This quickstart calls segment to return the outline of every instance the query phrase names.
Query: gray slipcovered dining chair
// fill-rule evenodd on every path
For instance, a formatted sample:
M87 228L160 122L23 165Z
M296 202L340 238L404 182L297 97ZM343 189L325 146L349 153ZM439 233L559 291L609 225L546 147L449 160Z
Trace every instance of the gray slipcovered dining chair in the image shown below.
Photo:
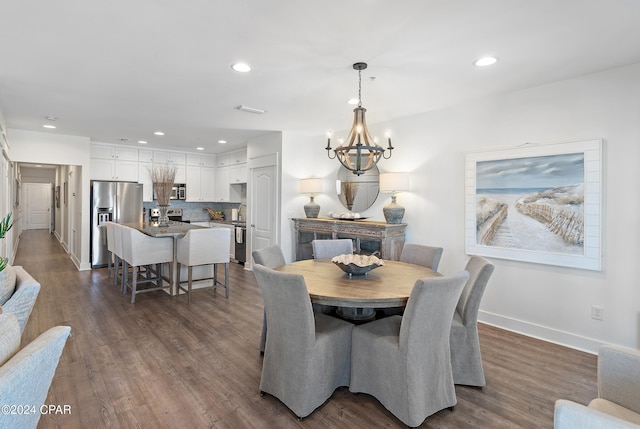
M484 258L477 256L472 256L467 263L465 270L469 272L470 276L460 296L452 321L450 337L451 357L454 380L455 384L481 387L486 385L482 364L477 324L478 314L480 303L488 282L494 270L494 265Z
M174 258L173 245L173 237L151 237L133 228L121 225L121 230L123 257L123 287L122 294L126 293L126 289L130 287L132 295L131 302L133 305L137 294L171 287L171 285L164 287L162 273L162 264L167 263L172 263ZM141 281L138 279L141 267L146 267L146 277ZM155 286L147 287L143 289L138 288L139 284L148 284L155 283ZM150 267L152 265L156 265L156 275L152 277ZM131 281L128 280L128 269L131 268Z
M284 265L286 262L282 251L279 245L274 245L253 251L252 254L255 263L259 264L271 269ZM263 323L259 348L260 353L264 353L266 340L267 328L266 310L263 313Z
M451 365L449 339L451 319L461 292L469 276L468 272L464 271L452 277L439 277L417 280L412 291L403 317L396 315L357 326L353 328L350 391L356 393L360 392L372 395L388 410L409 427L419 426L429 416L443 409L452 407L457 403Z
M399 260L402 262L409 263L417 265L421 265L431 269L437 271L443 252L443 247L435 247L411 243L404 243L402 251Z
M181 286L182 283L178 277L178 289L187 292L189 304L191 300L193 277L193 267L201 265L213 265L213 277L205 280L212 280L212 285L205 287L210 288L224 287L225 291L225 297L228 298L229 294L229 270L230 256L229 252L230 244L230 229L224 228L205 228L201 229L191 229L181 238L177 239L177 247L176 258L178 265L178 276L180 272L180 265L187 265L187 290ZM225 270L224 283L218 280L218 265L223 263Z
M329 239L327 240L312 240L311 245L312 243L313 255L314 259L325 259L344 254L352 254L354 250L353 247L353 241L350 239Z
M264 356L260 387L261 394L267 393L276 397L300 418L307 416L329 399L337 387L349 385L350 375L351 335L353 325L349 322L312 311L311 301L302 275L277 272L256 263L254 270L258 284L262 292L269 327Z
M20 350L21 331L18 321L14 314L0 314L0 397L3 405L14 405L20 407L32 407L37 412L21 413L0 413L0 426L4 429L36 429L41 414L40 409L44 404L63 349L70 332L71 328L67 326L57 326L49 329Z

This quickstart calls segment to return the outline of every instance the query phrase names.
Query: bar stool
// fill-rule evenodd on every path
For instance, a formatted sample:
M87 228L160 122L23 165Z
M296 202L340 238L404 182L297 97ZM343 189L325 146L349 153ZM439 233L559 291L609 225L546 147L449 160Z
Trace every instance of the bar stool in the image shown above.
M108 228L110 223L112 228L114 245L113 246L114 264L113 269L114 273L114 277L113 284L117 286L118 276L120 276L121 283L121 289L125 288L124 287L124 265L122 245L122 226L119 224L114 222L110 222L107 224ZM110 239L108 235L108 240ZM117 273L120 271L120 274Z
M123 266L123 295L127 288L131 288L132 293L131 304L135 303L135 298L137 294L151 291L160 290L170 286L163 286L162 269L162 263L171 263L173 260L173 237L152 237L132 228L120 224L122 241L123 257L125 263ZM156 286L137 290L138 283L139 267L146 266L155 265L156 265L156 274L154 278L149 267L146 270L147 275L139 284L143 284L155 282ZM130 283L128 280L128 269L129 265L132 269L131 274L132 278Z
M213 265L213 277L198 280L213 280L213 284L207 288L225 287L225 298L229 297L229 269L230 257L229 253L230 245L230 230L226 228L205 228L201 229L191 229L181 238L177 239L177 253L176 257L178 264L178 280L180 279L180 266L185 264L188 268L187 290L181 286L182 282L178 281L178 288L188 293L188 302L191 303L191 296L193 277L192 270L193 266L205 265ZM217 264L225 264L225 278L224 283L217 281Z

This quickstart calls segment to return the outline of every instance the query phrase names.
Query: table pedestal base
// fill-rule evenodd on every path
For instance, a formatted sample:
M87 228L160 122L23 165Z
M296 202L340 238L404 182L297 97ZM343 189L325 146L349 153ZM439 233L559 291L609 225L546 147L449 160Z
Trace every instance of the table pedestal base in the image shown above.
M347 320L360 321L366 321L373 320L376 315L375 309L371 308L363 308L341 307L336 308L336 314L342 318Z

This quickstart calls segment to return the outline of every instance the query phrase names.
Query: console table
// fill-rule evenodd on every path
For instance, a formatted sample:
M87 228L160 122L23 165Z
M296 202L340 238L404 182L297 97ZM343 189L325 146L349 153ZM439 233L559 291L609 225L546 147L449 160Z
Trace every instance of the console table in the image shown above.
M381 259L398 260L400 256L405 240L405 231L407 224L388 224L384 222L378 222L362 220L351 221L326 218L293 218L295 233L295 242L296 260L313 259L311 241L315 239L327 239L350 238L354 241L354 250L360 254L369 254L379 251Z

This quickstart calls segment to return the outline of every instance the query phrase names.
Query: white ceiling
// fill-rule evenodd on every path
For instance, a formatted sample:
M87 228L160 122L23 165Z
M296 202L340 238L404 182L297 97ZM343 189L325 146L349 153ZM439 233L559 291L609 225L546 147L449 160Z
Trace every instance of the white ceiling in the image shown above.
M227 151L246 144L246 139L272 131L284 130L323 135L326 130L349 128L353 109L346 101L357 96L358 77L351 64L360 60L370 64L363 74L362 100L371 124L452 105L473 98L520 89L640 61L640 0L299 0L2 0L0 19L0 106L8 128L41 131L47 115L57 117L55 133L87 136L95 141L119 143L125 137L134 146L142 138L152 147L194 150L197 145L212 153ZM471 62L484 55L497 55L501 61L489 68L475 68ZM240 75L229 68L236 61L248 62L254 71ZM267 110L261 115L241 112L233 108L241 104ZM165 137L153 136L155 129L165 131ZM221 138L230 141L226 146L215 143Z

